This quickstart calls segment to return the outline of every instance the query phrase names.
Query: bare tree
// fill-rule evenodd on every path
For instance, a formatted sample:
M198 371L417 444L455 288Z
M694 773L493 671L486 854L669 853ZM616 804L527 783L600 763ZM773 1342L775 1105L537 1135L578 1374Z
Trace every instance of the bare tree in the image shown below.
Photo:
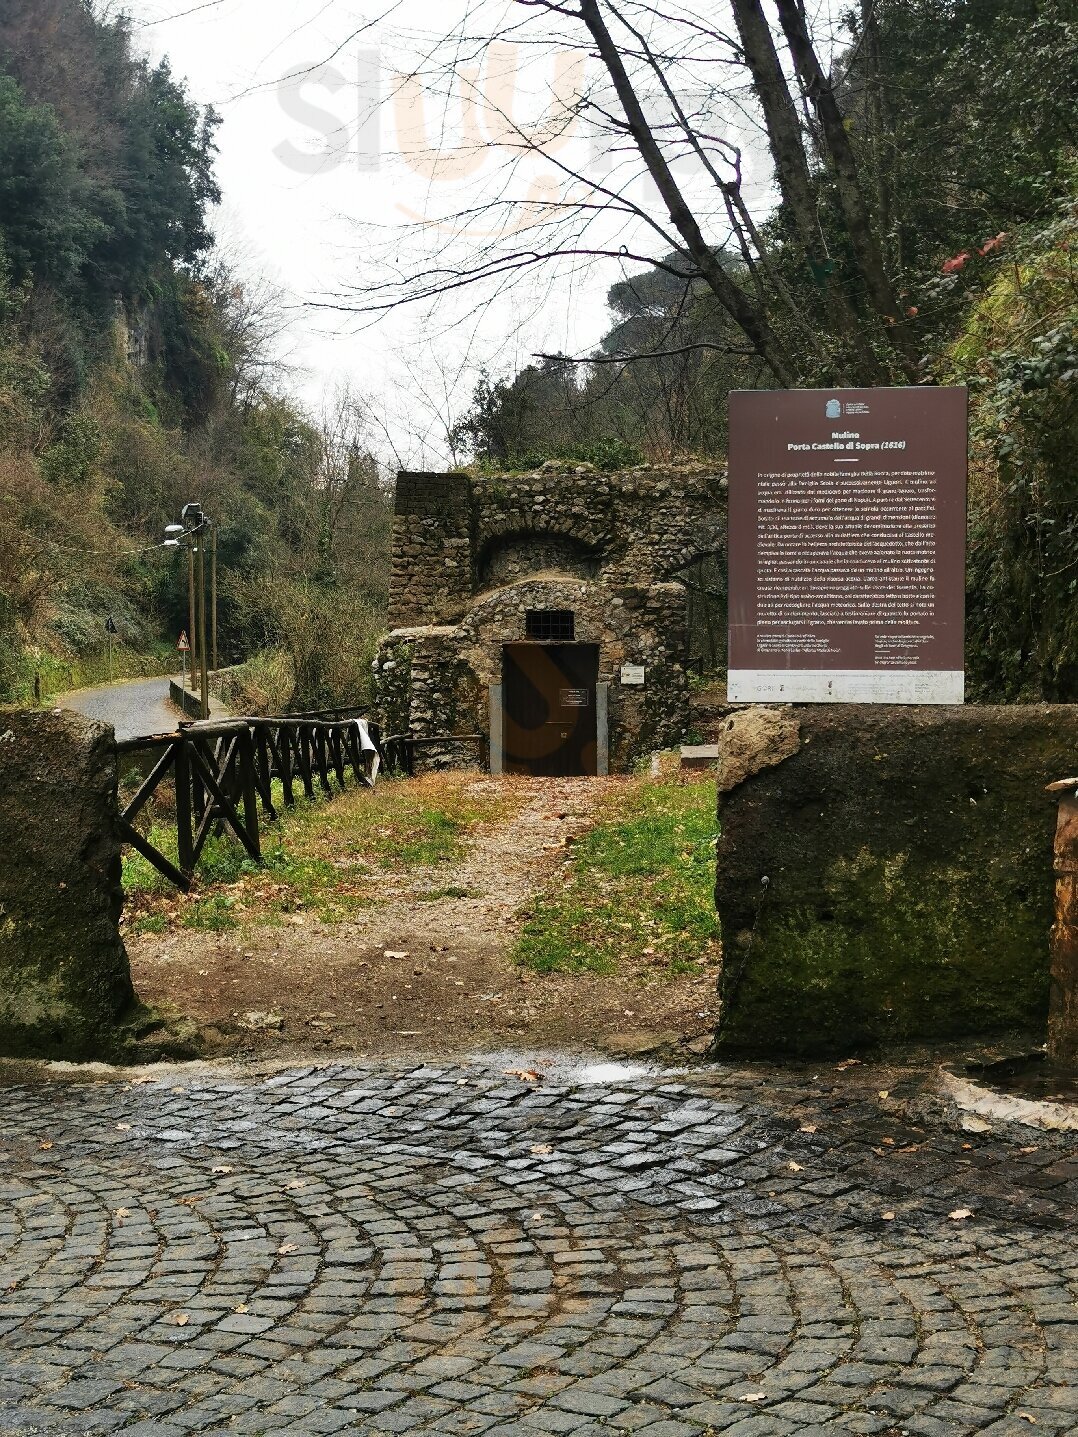
M431 61L408 78L410 106L421 108L423 95L438 99L447 115L457 100L468 120L463 144L441 153L428 144L429 174L437 177L439 164L465 172L482 158L481 115L508 157L493 187L434 227L439 243L428 264L372 279L327 299L329 306L374 314L411 302L480 289L503 297L534 284L536 272L555 263L572 271L603 257L663 266L687 284L702 281L775 382L875 383L918 378L916 337L910 316L903 315L876 214L877 186L863 177L829 68L807 18L803 0L775 0L777 20L770 20L761 0L658 5L648 0L514 0L494 35L471 35L466 23L430 49ZM515 115L513 86L481 81L481 61L503 60L510 46L598 60L598 72L531 127ZM735 110L757 120L769 150L781 204L785 274L774 253L775 237L746 190L743 147L721 132L715 117ZM607 148L606 174L570 162L565 139L585 123ZM538 156L564 181L560 192L522 196L513 181ZM790 236L810 278L810 299L789 284ZM704 192L690 195L680 177L689 158L707 181ZM650 182L659 204L643 202L634 193L642 176ZM735 32L727 34L715 16L731 13ZM737 353L739 347L720 334L714 347Z

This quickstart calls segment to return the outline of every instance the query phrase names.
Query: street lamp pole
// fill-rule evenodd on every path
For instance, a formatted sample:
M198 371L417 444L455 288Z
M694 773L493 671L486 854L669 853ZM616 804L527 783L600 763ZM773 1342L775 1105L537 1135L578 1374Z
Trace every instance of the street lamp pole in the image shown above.
M197 544L198 564L198 585L197 589L198 605L199 651L201 662L201 715L203 719L209 719L209 690L208 685L209 671L207 641L206 596L206 573L205 554L207 539L204 521Z
M212 665L215 673L219 668L218 651L218 624L217 577L218 533L216 524L211 524L210 534L211 538L211 585Z
M195 581L195 563L193 546L188 542L187 547L188 577L188 631L191 654L192 676L192 692L194 688L194 676L198 662L198 637L196 623Z

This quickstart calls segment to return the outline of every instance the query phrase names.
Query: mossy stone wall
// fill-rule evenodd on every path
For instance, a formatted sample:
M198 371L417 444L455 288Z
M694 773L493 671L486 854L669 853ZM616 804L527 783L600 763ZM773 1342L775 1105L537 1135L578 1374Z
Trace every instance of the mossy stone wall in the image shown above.
M121 853L116 826L117 754L112 729L69 713L0 714L0 1056L36 1056L77 1060L118 1056L124 1049L118 1026L137 1009L128 960L118 927L122 908Z
M1073 767L1078 748L1078 706L932 708L847 706L784 709L800 728L797 751L739 782L720 798L717 903L723 927L724 958L718 1052L800 1055L848 1051L885 1041L944 1039L1011 1032L1043 1036L1047 1007L1053 897L1052 856L1056 806L1044 792L1045 784Z

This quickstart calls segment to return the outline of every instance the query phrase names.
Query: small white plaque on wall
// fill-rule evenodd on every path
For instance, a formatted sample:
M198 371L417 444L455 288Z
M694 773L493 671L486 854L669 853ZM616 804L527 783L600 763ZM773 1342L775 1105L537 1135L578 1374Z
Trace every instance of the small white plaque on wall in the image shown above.
M620 681L622 685L642 686L645 682L645 666L626 664L621 667Z

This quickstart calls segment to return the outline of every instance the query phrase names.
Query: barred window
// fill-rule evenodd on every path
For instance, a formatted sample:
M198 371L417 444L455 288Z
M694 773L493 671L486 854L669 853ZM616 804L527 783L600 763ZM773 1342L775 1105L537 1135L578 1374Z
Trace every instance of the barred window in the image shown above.
M547 642L572 642L575 638L575 616L572 611L558 610L526 610L526 636L531 639Z

